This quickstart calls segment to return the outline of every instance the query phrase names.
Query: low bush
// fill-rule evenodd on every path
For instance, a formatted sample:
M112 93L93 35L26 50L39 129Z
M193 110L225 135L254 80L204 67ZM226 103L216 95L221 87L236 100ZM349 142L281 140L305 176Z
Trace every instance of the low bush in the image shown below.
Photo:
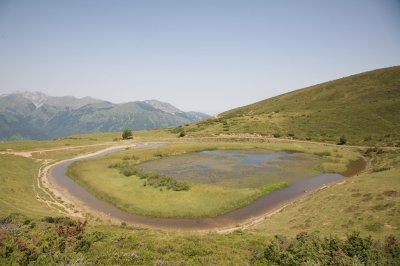
M186 135L185 131L182 130L179 134L179 137L185 137Z
M369 156L375 153L376 154L382 154L386 152L384 150L380 148L375 147L373 148L369 148L365 151L365 155L368 155Z
M71 218L67 217L55 217L47 216L45 217L41 220L48 223L59 224L63 224L68 226L72 226L74 225L74 221Z
M184 131L183 127L181 126L177 126L179 127L176 127L172 129L171 130L170 132L174 134L178 134L183 131Z
M378 168L373 168L373 172L379 172L386 171L392 169L389 167L376 167Z
M120 168L126 163L124 162L122 163L115 163L108 165L108 168Z
M314 155L321 156L319 157L327 156L331 156L331 153L328 151L323 151L321 152L314 152Z
M400 242L396 236L390 235L383 242L375 240L370 237L362 237L358 232L353 232L344 239L333 236L325 237L313 232L309 233L304 232L299 234L294 238L278 235L271 239L241 230L237 230L230 234L220 235L207 234L177 235L155 231L131 230L126 223L122 222L118 230L93 231L94 227L87 229L88 223L69 219L72 225L65 225L63 217L48 217L42 218L42 221L36 220L37 228L27 228L23 222L28 217L5 217L0 220L8 223L12 221L14 226L14 230L0 230L0 265L155 265L160 265L164 259L170 265L228 265L362 265L400 265ZM234 253L236 260L230 262L231 256L227 255L227 250ZM240 255L241 261L237 260Z
M273 133L273 137L276 138L282 137L280 136L282 135L278 132L274 132L276 133Z
M364 142L371 141L372 139L372 137L370 136L368 136L364 138Z
M131 130L129 129L125 129L124 131L123 129L122 135L122 139L126 140L127 139L131 139L133 138L133 134Z
M130 160L131 158L127 155L126 155L121 159L124 160Z
M146 172L136 168L133 164L129 164L126 162L121 163L117 163L109 165L108 167L111 168L119 169L120 173L127 177L135 175L141 179L146 179L144 186L149 185L153 187L158 188L164 187L169 190L180 191L186 191L190 189L189 183L182 181L178 181L173 177L157 173L151 172Z
M345 136L343 134L339 139L338 143L336 144L339 145L343 145L347 143L347 140Z
M322 238L316 233L304 233L299 234L295 239L289 240L282 236L276 236L264 250L264 258L268 265L361 265L400 265L400 242L393 236L389 236L383 245L375 241L370 237L362 237L356 232L350 233L345 241L335 237Z

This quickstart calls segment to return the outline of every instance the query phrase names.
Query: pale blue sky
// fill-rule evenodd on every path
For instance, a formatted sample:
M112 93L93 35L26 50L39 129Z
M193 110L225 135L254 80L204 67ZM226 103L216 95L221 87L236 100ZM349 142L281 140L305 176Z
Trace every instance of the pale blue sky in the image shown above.
M0 0L0 94L18 91L41 91L54 96L71 95L79 97L90 96L114 102L154 99L169 102L181 109L201 111L213 114L247 104L310 85L373 69L400 64L400 0L372 0L258 1L254 0L170 1L166 0L152 1L40 1Z

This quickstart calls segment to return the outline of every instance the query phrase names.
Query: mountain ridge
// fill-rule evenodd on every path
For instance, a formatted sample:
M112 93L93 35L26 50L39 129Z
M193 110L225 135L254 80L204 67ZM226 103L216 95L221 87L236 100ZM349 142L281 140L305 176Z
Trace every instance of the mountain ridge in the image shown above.
M71 96L52 97L40 92L35 92L20 92L9 94L0 95L0 140L35 139L44 139L55 138L75 134L116 131L128 128L135 130L151 129L155 128L176 126L195 122L210 117L204 113L190 112L184 112L168 103L161 102L156 100L138 101L117 104L89 97L78 98ZM172 109L175 112L167 112Z

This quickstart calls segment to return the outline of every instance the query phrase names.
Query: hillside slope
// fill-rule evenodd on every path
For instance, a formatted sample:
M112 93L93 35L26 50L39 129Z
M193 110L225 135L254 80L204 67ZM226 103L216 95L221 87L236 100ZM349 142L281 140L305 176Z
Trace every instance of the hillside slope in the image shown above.
M188 112L184 112L167 103L160 102L155 100L131 102L121 104L117 104L88 97L79 99L71 96L55 97L51 97L39 92L23 92L6 95L0 95L0 140L33 139L44 139L55 138L75 134L101 132L118 131L128 128L135 130L150 129L175 126L195 122L208 117L208 115L202 113Z
M225 112L219 115L217 119L210 119L186 128L187 133L194 134L249 133L270 136L312 140L336 143L343 134L347 140L347 143L353 144L372 145L378 144L391 146L400 144L400 66L366 72L298 90Z

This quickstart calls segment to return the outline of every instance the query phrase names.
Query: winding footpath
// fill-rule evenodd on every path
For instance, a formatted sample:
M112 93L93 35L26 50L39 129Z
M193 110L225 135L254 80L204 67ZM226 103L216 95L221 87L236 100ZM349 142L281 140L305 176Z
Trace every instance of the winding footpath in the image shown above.
M67 204L71 204L77 206L85 212L90 213L97 217L118 222L124 222L138 226L171 230L200 231L207 231L228 232L233 231L239 228L246 228L262 220L266 217L280 210L289 204L324 187L343 181L347 177L337 174L324 174L307 179L293 184L286 188L268 194L260 198L246 206L216 217L208 218L191 219L179 218L159 218L136 215L125 212L106 202L95 197L65 175L65 171L73 162L86 159L99 157L126 149L128 147L112 147L95 153L56 163L48 168L45 175L47 186L57 197L61 197ZM134 148L150 148L161 144L157 143L151 144L136 144Z

